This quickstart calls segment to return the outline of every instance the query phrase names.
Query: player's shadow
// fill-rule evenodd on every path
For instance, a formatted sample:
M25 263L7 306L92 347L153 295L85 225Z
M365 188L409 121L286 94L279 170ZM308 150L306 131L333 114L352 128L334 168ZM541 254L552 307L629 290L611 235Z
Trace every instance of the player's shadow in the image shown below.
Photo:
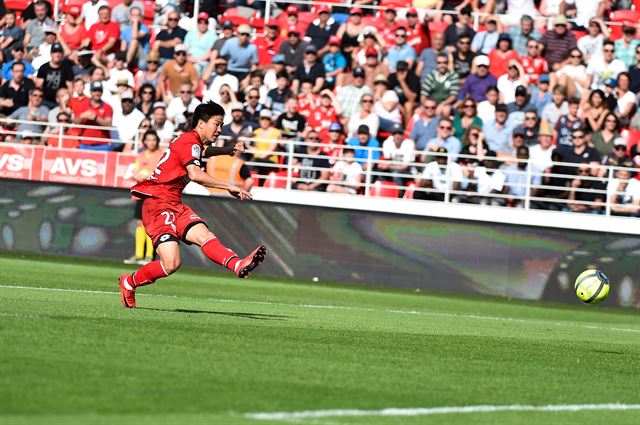
M291 319L291 316L254 313L236 312L230 312L214 311L190 309L167 309L147 307L137 307L137 309L146 310L168 312L175 313L198 314L206 314L236 317L258 320L280 320Z

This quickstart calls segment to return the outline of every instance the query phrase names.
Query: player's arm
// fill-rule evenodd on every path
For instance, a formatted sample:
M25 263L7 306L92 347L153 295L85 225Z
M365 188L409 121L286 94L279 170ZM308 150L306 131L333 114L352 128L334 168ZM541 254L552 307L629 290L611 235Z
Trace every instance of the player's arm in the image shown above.
M245 149L243 142L239 141L232 147L224 147L210 146L206 147L203 153L203 158L208 158L213 156L217 156L224 155L232 156L236 154L236 152L244 153Z
M234 197L241 200L252 199L251 194L240 187L234 186L223 180L209 175L203 171L201 169L198 165L193 164L189 164L186 168L190 180L209 188L226 190Z

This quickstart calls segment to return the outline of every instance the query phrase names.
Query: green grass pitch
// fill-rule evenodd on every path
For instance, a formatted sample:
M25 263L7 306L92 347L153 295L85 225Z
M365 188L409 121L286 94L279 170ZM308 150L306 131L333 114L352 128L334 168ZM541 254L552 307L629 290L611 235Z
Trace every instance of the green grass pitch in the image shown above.
M226 274L184 270L138 292L138 310L124 310L117 293L117 275L130 268L114 263L25 256L0 252L0 424L290 424L313 425L363 424L640 424L640 410L544 411L475 412L408 416L338 416L260 420L246 414L262 412L292 412L341 409L427 408L449 406L559 405L615 403L640 404L640 313L597 306L566 306L480 298L421 294L298 282L282 282L257 276L243 281Z

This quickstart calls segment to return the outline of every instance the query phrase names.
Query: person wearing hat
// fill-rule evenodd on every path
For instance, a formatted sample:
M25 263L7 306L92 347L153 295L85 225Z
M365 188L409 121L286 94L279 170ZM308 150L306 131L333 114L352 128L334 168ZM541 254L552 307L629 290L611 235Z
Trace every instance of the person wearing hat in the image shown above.
M19 44L21 45L24 38L24 31L20 25L16 25L16 12L12 10L8 10L5 14L4 19L4 25L0 37L0 62L7 62L11 60L11 52L13 47Z
M539 126L537 142L530 146L529 145L530 150L529 153L531 162L534 168L538 170L545 170L549 168L553 165L552 160L552 152L554 151L555 147L553 143L554 137L554 132L552 127L545 121L541 121Z
M44 2L36 2L34 5L35 18L28 21L25 27L25 34L22 43L27 48L28 52L32 52L36 48L45 42L45 34L43 30L45 26L50 27L55 27L55 22L50 18L47 15L49 5Z
M340 110L340 106L336 100L332 90L326 89L320 93L320 103L318 107L311 110L307 120L307 125L317 131L322 141L328 140L328 127L330 123L338 121L338 117Z
M327 4L322 4L317 8L318 17L319 18L311 22L306 31L306 37L310 40L310 44L315 46L318 51L318 56L321 57L329 51L329 38L337 33L339 25L331 16L331 7Z
M189 31L185 37L184 42L187 48L188 56L189 60L195 65L198 72L201 76L209 62L210 56L210 50L217 38L215 31L209 28L209 15L205 12L200 12L197 17L197 23L196 28Z
M615 42L608 40L603 43L603 52L602 56L594 58L589 62L586 71L589 78L589 87L593 90L599 89L604 90L605 88L607 79L616 79L619 73L627 71L627 68L623 62L615 57Z
M521 64L516 60L511 60L508 64L507 72L499 77L497 81L497 86L500 92L500 102L508 105L512 103L516 100L516 93L519 89L521 94L527 94L528 81Z
M531 40L537 41L541 38L541 34L535 29L534 20L531 15L523 14L520 19L520 25L514 25L510 26L507 32L512 40L514 50L521 56L526 56L531 53L527 46Z
M299 21L299 11L297 6L292 4L287 7L285 11L286 15L286 20L284 23L284 27L281 35L286 37L289 30L289 28L295 27L300 32L301 36L305 33L306 26Z
M357 67L352 70L353 79L352 83L341 87L337 94L337 98L342 108L342 112L343 124L347 122L351 117L358 114L361 108L361 98L366 94L372 95L372 89L367 85L365 85L365 77L366 75L364 69L360 67Z
M551 69L555 71L559 69L564 61L568 57L571 50L577 47L577 41L575 35L567 29L568 22L565 16L560 14L554 20L554 30L545 32L540 42L545 46L545 58Z
M25 77L25 64L21 62L14 62L12 65L11 70L13 77L0 86L0 112L4 115L10 115L19 108L28 104L29 100L29 93L35 86L34 82L30 79Z
M421 23L420 23L417 10L415 8L411 8L406 12L407 26L406 24L407 36L407 43L414 48L416 55L418 55L431 44L430 39L430 32L428 29L428 15L425 15L425 20Z
M498 25L498 19L494 16L488 16L485 21L485 30L477 32L473 38L471 45L471 50L475 53L488 55L497 45L498 39L501 34Z
M365 57L365 61L362 67L366 73L365 82L369 87L373 86L374 77L380 74L389 75L389 69L380 59L380 51L376 47L372 45L361 50L357 55L364 53ZM345 82L350 82L351 78L345 78Z
M187 47L183 44L178 44L173 48L174 52L174 58L166 62L162 67L159 79L159 84L164 86L168 83L169 90L164 95L163 100L167 103L174 97L179 96L180 87L182 83L191 83L193 91L197 89L199 81L199 77L196 69L194 65L187 61Z
M308 43L302 40L299 28L293 26L286 28L286 33L287 39L281 43L278 53L283 55L285 58L287 73L292 74L303 61L305 53L304 53Z
M111 21L111 10L109 6L103 5L98 10L98 21L91 26L88 31L88 36L91 41L91 47L94 52L95 57L102 60L104 56L114 53L120 50L120 27L118 23Z
M145 117L143 113L135 107L133 90L125 90L120 96L121 108L117 109L114 115L113 122L118 132L118 137L123 145L115 147L115 150L122 151L126 146L127 150L133 148L133 143L136 137L139 125Z
M362 18L363 14L363 10L359 7L351 7L349 10L349 19L340 26L336 34L336 35L341 41L342 50L346 57L351 56L353 50L360 45L360 38L363 33L366 26Z
M163 28L157 35L155 42L153 43L152 50L155 50L159 52L161 60L161 65L171 60L174 56L175 51L174 50L175 46L183 44L187 33L186 30L179 26L178 24L180 17L179 12L172 10L166 14L166 22L167 28Z
M257 49L259 66L262 68L267 66L273 63L273 59L280 49L280 46L284 38L280 36L279 25L278 20L270 20L266 26L266 31L264 35L260 37L256 37L253 42Z
M536 108L538 115L541 115L543 110L546 105L552 102L552 93L550 89L550 78L549 74L543 74L539 76L536 86L530 86L530 102L532 106Z
M378 22L382 21L380 24L380 36L384 42L384 45L388 47L395 45L395 30L398 25L396 21L397 13L394 7L387 7L384 12L382 19L379 18Z
M609 151L604 156L602 160L602 164L606 166L615 166L620 167L624 164L633 160L627 153L627 148L628 144L626 139L623 137L616 137L613 141Z
M391 72L395 72L398 61L402 60L406 61L411 68L416 58L416 53L413 47L407 43L407 37L408 33L406 28L403 26L398 26L395 31L395 45L389 48L385 57L384 62L388 67Z
M318 50L315 45L310 44L305 47L303 63L298 66L293 74L293 79L291 89L294 93L298 93L302 81L308 80L312 81L313 85L312 91L317 94L324 87L325 76L324 65L318 61Z
M512 42L510 36L505 33L501 33L498 38L497 47L491 50L491 52L487 55L490 61L489 72L497 78L508 72L508 64L514 60L518 60L518 55L516 51L512 49Z
M486 99L486 92L489 87L497 85L497 78L488 72L490 63L489 58L485 55L479 55L474 58L476 70L473 72L466 78L458 96L459 102L454 106L458 108L461 100L467 97L471 97L478 103Z
M74 112L79 112L73 116L73 122L84 126L103 127L112 127L113 110L111 106L103 101L102 97L104 89L102 82L98 81L93 81L89 86L90 94L88 101L78 105ZM110 131L106 129L92 128L82 128L78 138L81 140L80 148L91 150L112 150L110 143Z
M391 127L391 134L382 144L382 160L378 165L378 169L389 174L385 178L389 178L400 186L405 186L409 178L405 175L410 174L410 169L415 160L415 144L413 140L404 137L405 131L402 124L398 123L394 123Z
M370 132L369 126L362 124L357 129L357 130L353 136L347 140L347 145L355 150L355 160L366 170L368 166L366 161L372 160L371 167L372 169L380 158L380 144L378 141Z
M238 27L238 35L232 38L226 42L220 51L220 57L226 57L228 61L228 72L237 77L240 82L252 71L256 69L258 65L258 56L256 46L251 43L251 28L248 24L243 24Z
M322 58L322 62L324 66L325 76L325 80L327 88L332 89L336 87L341 87L344 83L344 72L347 66L347 61L340 49L340 40L337 36L333 35L329 37L328 44L328 51Z
M55 106L57 90L62 87L67 88L70 92L72 89L72 84L74 76L72 62L64 58L64 51L62 45L58 43L54 43L51 47L51 60L47 63L43 64L39 69L35 80L36 86L43 88L45 96L44 99L45 105L51 108Z

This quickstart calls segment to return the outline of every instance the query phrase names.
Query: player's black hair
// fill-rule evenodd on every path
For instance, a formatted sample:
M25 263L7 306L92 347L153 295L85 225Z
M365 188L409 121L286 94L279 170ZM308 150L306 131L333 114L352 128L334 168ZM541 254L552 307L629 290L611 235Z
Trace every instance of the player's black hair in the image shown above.
M211 117L218 116L225 117L225 112L222 106L212 101L208 101L210 102L202 103L197 106L194 112L192 119L192 128L196 127L199 121L207 122Z

